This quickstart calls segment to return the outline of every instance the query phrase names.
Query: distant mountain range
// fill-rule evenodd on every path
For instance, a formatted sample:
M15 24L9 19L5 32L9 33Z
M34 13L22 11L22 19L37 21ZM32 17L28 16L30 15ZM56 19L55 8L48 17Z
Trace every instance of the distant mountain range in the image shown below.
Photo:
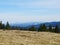
M23 24L18 23L11 25L14 26L21 27L28 28L32 26L39 27L41 23L42 24L46 24L44 25L49 26L51 24L54 28L57 24L60 28L60 22L47 22L43 23L37 22L32 22L30 23L21 23Z
M60 22L48 22L44 24L47 26L51 25L50 24L54 27L57 25L60 26Z
M16 26L25 27L29 26L36 25L40 24L40 22L31 22L27 23L18 23L12 24L12 26Z

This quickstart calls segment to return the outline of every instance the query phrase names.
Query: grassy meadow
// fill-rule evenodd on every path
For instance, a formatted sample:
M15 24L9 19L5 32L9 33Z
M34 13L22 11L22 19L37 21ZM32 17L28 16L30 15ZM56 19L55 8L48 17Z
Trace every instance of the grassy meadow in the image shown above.
M38 32L32 31L34 32L30 31L26 31L14 30L4 30L6 31L0 30L0 45L60 45L60 34L56 33L46 32Z

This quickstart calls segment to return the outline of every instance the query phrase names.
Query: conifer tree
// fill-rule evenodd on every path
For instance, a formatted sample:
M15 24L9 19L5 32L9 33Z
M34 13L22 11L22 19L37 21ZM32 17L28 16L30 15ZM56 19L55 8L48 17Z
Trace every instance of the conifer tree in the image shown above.
M7 29L10 29L10 26L8 21L5 28Z
M2 29L5 30L5 24L2 24Z
M38 30L39 31L47 31L47 28L45 24L41 24Z
M31 31L36 31L35 27L33 26L28 29Z
M50 23L48 31L53 32L52 25Z
M2 21L0 21L0 29L2 29Z
M47 31L47 28L45 24L42 24L42 31Z
M58 25L57 24L54 31L57 33L60 32L59 29Z
M38 31L42 31L42 24L41 24L38 29Z

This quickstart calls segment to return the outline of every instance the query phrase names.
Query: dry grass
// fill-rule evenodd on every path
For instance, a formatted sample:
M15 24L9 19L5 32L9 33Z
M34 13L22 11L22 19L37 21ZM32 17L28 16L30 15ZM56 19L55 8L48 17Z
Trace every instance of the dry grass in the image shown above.
M17 30L19 31L15 30L11 31L6 31L8 30L4 31L0 30L0 45L60 45L60 34L47 32L33 32L29 31L31 32L27 31L21 31Z

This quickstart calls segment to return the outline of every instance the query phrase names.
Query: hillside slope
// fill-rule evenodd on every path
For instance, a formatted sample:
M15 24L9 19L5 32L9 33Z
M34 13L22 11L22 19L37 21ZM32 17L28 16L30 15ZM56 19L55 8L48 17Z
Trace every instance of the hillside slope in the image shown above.
M37 32L25 31L14 30L12 31L6 31L8 30L4 31L0 30L0 45L60 45L60 34L47 32Z

